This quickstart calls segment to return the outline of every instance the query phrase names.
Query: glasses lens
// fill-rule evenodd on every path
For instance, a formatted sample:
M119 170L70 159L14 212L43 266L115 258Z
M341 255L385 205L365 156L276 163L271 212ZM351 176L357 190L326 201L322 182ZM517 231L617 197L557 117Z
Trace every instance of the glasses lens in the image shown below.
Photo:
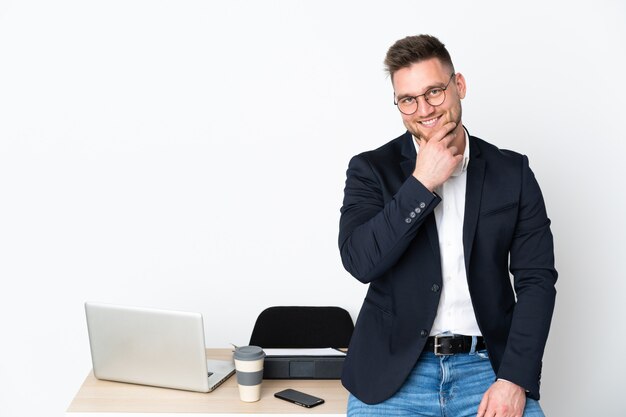
M444 90L440 88L436 88L429 90L424 96L426 100L430 105L434 106L438 106L442 104L444 102L445 98L445 90Z
M409 115L415 113L417 109L417 101L413 98L408 97L410 98L401 99L398 103L398 107L401 112L407 115Z

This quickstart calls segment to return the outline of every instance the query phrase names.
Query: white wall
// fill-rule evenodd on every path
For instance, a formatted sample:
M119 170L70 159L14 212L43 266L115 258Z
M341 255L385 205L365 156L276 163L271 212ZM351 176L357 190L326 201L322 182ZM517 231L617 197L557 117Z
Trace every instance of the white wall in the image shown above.
M527 153L544 192L555 235L559 292L552 330L544 360L543 406L549 416L624 415L622 376L626 373L623 329L625 278L620 264L625 246L623 171L626 139L623 132L626 6L616 1L488 3L484 2L242 1L2 1L0 8L0 415L62 415L91 366L82 302L90 300L199 311L205 315L208 346L246 343L256 315L267 305L343 305L355 316L366 289L342 269L336 241L345 170L350 156L378 146L404 132L381 61L392 42L409 34L432 33L442 38L469 84L463 120L472 133L504 147Z

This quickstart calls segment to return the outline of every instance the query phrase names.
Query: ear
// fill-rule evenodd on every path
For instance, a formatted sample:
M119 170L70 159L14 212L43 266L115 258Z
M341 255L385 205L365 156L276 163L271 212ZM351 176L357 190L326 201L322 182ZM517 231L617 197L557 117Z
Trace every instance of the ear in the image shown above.
M466 81L464 77L461 73L456 73L455 77L455 81L458 93L460 99L464 99L464 98L466 94Z

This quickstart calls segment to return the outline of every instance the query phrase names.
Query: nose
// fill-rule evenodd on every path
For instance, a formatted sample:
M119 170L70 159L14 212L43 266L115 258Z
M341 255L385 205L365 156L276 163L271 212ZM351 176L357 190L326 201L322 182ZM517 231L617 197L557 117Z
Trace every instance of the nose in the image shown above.
M434 110L434 106L431 105L425 98L426 97L420 96L422 97L418 97L418 105L417 114L420 116L427 116L431 114Z

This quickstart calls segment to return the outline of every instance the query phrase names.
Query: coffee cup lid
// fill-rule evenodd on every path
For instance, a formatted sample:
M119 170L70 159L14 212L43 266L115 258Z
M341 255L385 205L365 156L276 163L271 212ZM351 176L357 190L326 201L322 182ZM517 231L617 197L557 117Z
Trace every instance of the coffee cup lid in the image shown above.
M234 354L234 359L241 360L256 360L261 359L265 357L265 353L260 346L254 346L250 346L236 347Z

